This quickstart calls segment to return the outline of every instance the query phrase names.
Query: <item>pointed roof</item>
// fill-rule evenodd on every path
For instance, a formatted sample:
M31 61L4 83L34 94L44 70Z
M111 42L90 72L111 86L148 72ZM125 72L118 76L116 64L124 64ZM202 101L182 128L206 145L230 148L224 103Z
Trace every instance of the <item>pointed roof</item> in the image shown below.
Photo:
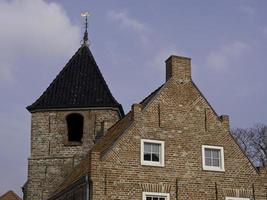
M7 192L1 196L0 195L0 200L21 200L21 198L12 191L9 191Z
M110 107L119 108L121 115L124 115L123 109L121 105L116 100L111 93L101 73L89 48L87 44L83 44L58 75L42 95L31 105L26 108L31 112L38 110L51 109L70 108L105 107Z

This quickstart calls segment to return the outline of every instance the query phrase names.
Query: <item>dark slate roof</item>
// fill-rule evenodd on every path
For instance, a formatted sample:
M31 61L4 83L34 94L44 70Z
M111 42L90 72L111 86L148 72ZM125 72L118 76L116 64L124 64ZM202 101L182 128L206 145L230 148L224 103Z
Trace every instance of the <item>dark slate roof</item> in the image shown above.
M33 104L26 108L31 112L37 110L47 109L70 108L98 107L114 107L118 108L123 116L124 114L123 109L121 105L116 100L111 93L101 73L89 48L87 45L82 45L46 90Z

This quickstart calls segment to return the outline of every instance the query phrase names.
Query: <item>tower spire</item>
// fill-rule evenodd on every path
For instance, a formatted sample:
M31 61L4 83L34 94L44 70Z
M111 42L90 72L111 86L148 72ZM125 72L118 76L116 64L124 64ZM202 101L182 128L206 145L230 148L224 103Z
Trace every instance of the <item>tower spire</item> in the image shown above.
M82 12L81 15L83 17L85 17L85 30L83 38L83 44L87 45L89 43L88 34L88 16L90 16L89 12L85 11L86 12Z

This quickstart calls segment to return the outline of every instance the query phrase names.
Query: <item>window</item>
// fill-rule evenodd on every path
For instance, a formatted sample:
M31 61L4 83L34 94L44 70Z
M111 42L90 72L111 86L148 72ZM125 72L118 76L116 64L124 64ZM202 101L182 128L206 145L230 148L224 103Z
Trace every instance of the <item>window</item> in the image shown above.
M143 200L168 200L170 199L170 195L167 193L159 193L147 192L143 192Z
M164 166L164 141L152 140L142 139L141 142L141 163L142 165L159 166Z
M71 142L80 142L82 141L83 133L83 126L84 120L82 115L75 113L74 114L70 114L66 117L68 132L68 141Z
M202 156L203 168L204 170L217 171L224 171L224 156L223 147L215 146L202 145Z
M250 198L244 198L230 197L226 197L225 200L250 200Z

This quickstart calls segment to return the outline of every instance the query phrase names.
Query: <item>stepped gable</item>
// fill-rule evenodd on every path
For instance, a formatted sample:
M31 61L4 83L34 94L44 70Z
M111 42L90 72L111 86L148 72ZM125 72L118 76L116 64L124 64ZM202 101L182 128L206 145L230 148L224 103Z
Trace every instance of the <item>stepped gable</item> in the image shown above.
M89 48L87 44L83 44L58 75L42 95L31 105L26 108L31 112L38 110L52 109L69 108L76 108L99 107L109 107L118 108L123 116L124 112L122 106L116 100L111 93L101 73Z

